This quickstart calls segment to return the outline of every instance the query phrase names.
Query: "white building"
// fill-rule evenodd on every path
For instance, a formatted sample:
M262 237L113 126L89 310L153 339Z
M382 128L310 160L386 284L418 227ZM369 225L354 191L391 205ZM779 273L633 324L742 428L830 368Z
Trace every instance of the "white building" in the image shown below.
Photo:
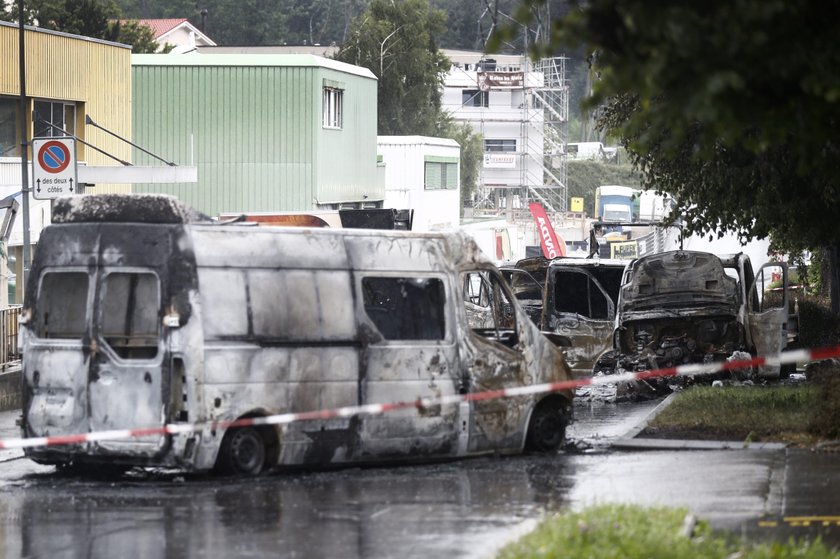
M421 232L457 228L460 220L460 147L455 140L420 136L377 136L377 152L385 166L385 208L410 209L414 211L412 230Z
M527 212L528 202L541 202L550 214L566 212L565 159L564 155L565 131L568 114L568 87L564 80L564 58L546 59L534 64L523 56L495 55L491 58L478 52L443 50L453 63L445 78L442 105L457 122L470 124L474 131L483 135L485 150L475 203L477 213L515 213L515 209Z
M138 24L147 26L153 31L155 41L160 45L158 52L162 51L167 44L175 47L171 50L171 54L181 54L194 51L200 47L209 47L216 46L215 42L193 25L185 18L172 18L168 19L145 19L135 20Z

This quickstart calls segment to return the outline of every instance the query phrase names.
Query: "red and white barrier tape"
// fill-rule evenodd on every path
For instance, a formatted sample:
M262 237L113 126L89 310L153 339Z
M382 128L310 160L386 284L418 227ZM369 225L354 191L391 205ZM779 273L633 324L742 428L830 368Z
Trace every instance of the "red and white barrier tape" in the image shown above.
M237 420L190 424L168 424L163 426L134 429L101 431L80 434L0 440L0 449L8 449L66 445L109 440L121 440L155 435L191 433L208 428L215 430L236 427L267 425L285 425L293 422L348 417L360 415L377 415L401 409L415 408L421 410L436 406L556 392L593 385L602 385L664 377L695 376L767 365L771 366L822 360L840 356L840 346L786 352L773 356L700 364L691 364L662 369L585 378L581 379L465 394L457 394L433 398L424 398L413 401L354 406L298 413L291 413Z

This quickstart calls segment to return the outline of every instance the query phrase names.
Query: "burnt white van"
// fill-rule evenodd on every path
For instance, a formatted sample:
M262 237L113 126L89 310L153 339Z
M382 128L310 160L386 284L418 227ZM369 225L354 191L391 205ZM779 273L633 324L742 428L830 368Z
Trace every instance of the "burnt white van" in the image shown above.
M221 224L189 210L170 197L147 195L92 195L56 199L52 224L42 232L28 282L21 329L24 381L23 435L29 438L184 423L205 425L197 432L27 449L26 454L37 462L56 465L157 466L256 474L278 466L311 466L452 458L493 452L518 453L524 449L549 450L560 446L571 412L572 391L363 416L295 422L282 427L264 426L223 429L212 422L360 405L414 400L567 380L572 377L560 351L531 323L497 270L469 237L459 234L419 234L389 231L312 229Z

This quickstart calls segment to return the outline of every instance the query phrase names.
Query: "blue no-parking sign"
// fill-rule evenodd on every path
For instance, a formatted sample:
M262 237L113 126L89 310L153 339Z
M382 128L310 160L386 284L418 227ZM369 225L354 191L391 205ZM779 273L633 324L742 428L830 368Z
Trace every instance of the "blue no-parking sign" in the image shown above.
M77 193L78 187L75 145L75 139L70 137L56 137L54 138L35 138L32 143L33 149L33 195L35 199L53 199L58 197Z

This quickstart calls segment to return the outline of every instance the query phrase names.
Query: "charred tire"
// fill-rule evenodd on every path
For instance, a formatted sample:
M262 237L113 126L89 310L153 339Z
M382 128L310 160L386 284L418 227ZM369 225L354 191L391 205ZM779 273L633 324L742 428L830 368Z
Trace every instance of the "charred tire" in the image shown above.
M255 476L265 471L267 462L268 451L266 439L258 429L253 427L232 428L226 433L217 459L216 470L220 473L227 475L244 475Z
M539 403L533 411L529 425L526 441L526 450L541 452L555 451L564 441L567 422L563 401L558 399L546 399Z

